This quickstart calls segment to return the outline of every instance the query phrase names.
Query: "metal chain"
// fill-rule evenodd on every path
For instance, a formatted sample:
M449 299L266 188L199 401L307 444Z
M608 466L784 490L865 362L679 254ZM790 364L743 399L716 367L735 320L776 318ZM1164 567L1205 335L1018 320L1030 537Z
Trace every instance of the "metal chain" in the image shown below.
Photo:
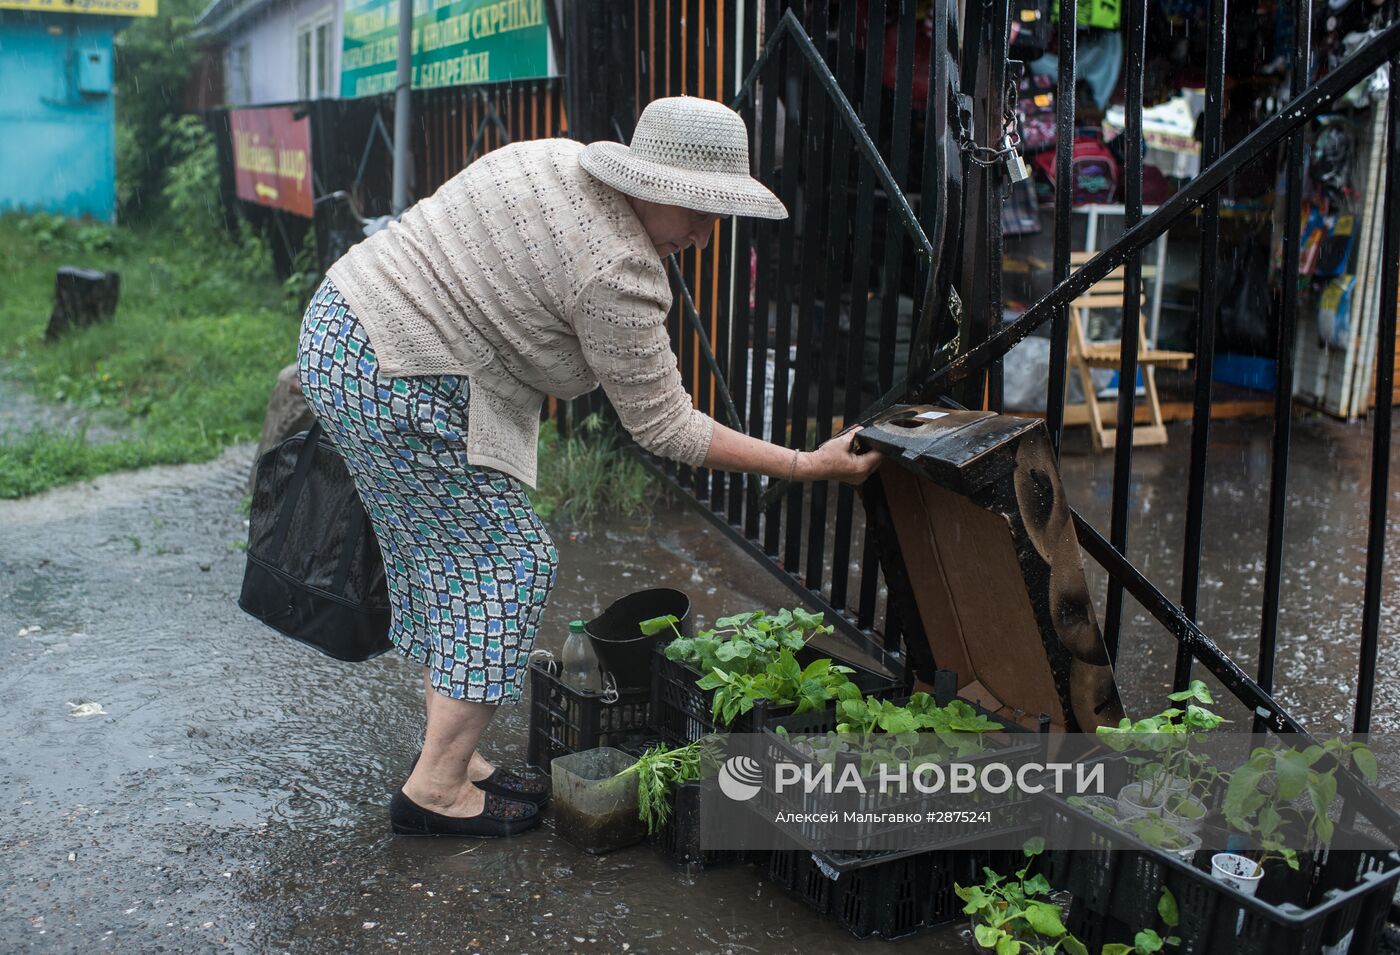
M999 148L979 145L973 140L969 129L965 126L959 130L959 148L973 164L983 167L991 167L1004 164L1009 157L1017 153L1021 141L1016 129L1016 119L1014 105L1017 91L1016 83L1008 77L1004 98L1003 121L1000 140L1003 145Z

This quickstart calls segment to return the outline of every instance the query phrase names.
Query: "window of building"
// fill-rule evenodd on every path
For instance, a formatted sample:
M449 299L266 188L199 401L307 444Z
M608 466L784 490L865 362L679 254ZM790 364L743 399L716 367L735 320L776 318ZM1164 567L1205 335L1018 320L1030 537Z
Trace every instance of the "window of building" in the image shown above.
M298 96L302 99L314 99L333 95L332 58L333 19L329 11L304 24L297 31L297 60Z
M228 52L227 78L228 86L228 104L235 106L246 105L251 101L250 66L250 45L245 43L230 48Z

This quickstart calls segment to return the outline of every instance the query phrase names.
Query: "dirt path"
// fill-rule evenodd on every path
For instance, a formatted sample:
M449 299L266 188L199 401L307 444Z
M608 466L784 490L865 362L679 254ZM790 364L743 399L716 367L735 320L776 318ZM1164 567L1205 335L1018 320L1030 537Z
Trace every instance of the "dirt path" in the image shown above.
M6 440L7 436L22 435L41 427L70 434L77 434L86 426L87 439L95 444L117 439L123 435L119 430L94 422L92 412L45 403L36 398L20 385L10 367L0 362L0 441Z

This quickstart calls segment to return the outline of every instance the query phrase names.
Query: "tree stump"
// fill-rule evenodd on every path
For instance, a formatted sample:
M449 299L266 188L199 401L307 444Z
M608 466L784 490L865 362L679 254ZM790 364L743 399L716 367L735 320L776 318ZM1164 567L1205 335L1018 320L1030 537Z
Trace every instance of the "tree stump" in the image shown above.
M119 273L65 266L56 272L54 306L45 335L45 340L52 342L74 327L83 327L114 318L119 294L120 278Z

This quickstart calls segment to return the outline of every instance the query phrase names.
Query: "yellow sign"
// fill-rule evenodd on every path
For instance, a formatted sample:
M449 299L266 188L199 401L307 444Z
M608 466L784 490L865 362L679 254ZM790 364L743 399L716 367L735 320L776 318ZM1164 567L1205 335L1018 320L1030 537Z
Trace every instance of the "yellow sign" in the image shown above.
M158 0L0 0L0 9L12 9L50 13L140 17L156 17Z

